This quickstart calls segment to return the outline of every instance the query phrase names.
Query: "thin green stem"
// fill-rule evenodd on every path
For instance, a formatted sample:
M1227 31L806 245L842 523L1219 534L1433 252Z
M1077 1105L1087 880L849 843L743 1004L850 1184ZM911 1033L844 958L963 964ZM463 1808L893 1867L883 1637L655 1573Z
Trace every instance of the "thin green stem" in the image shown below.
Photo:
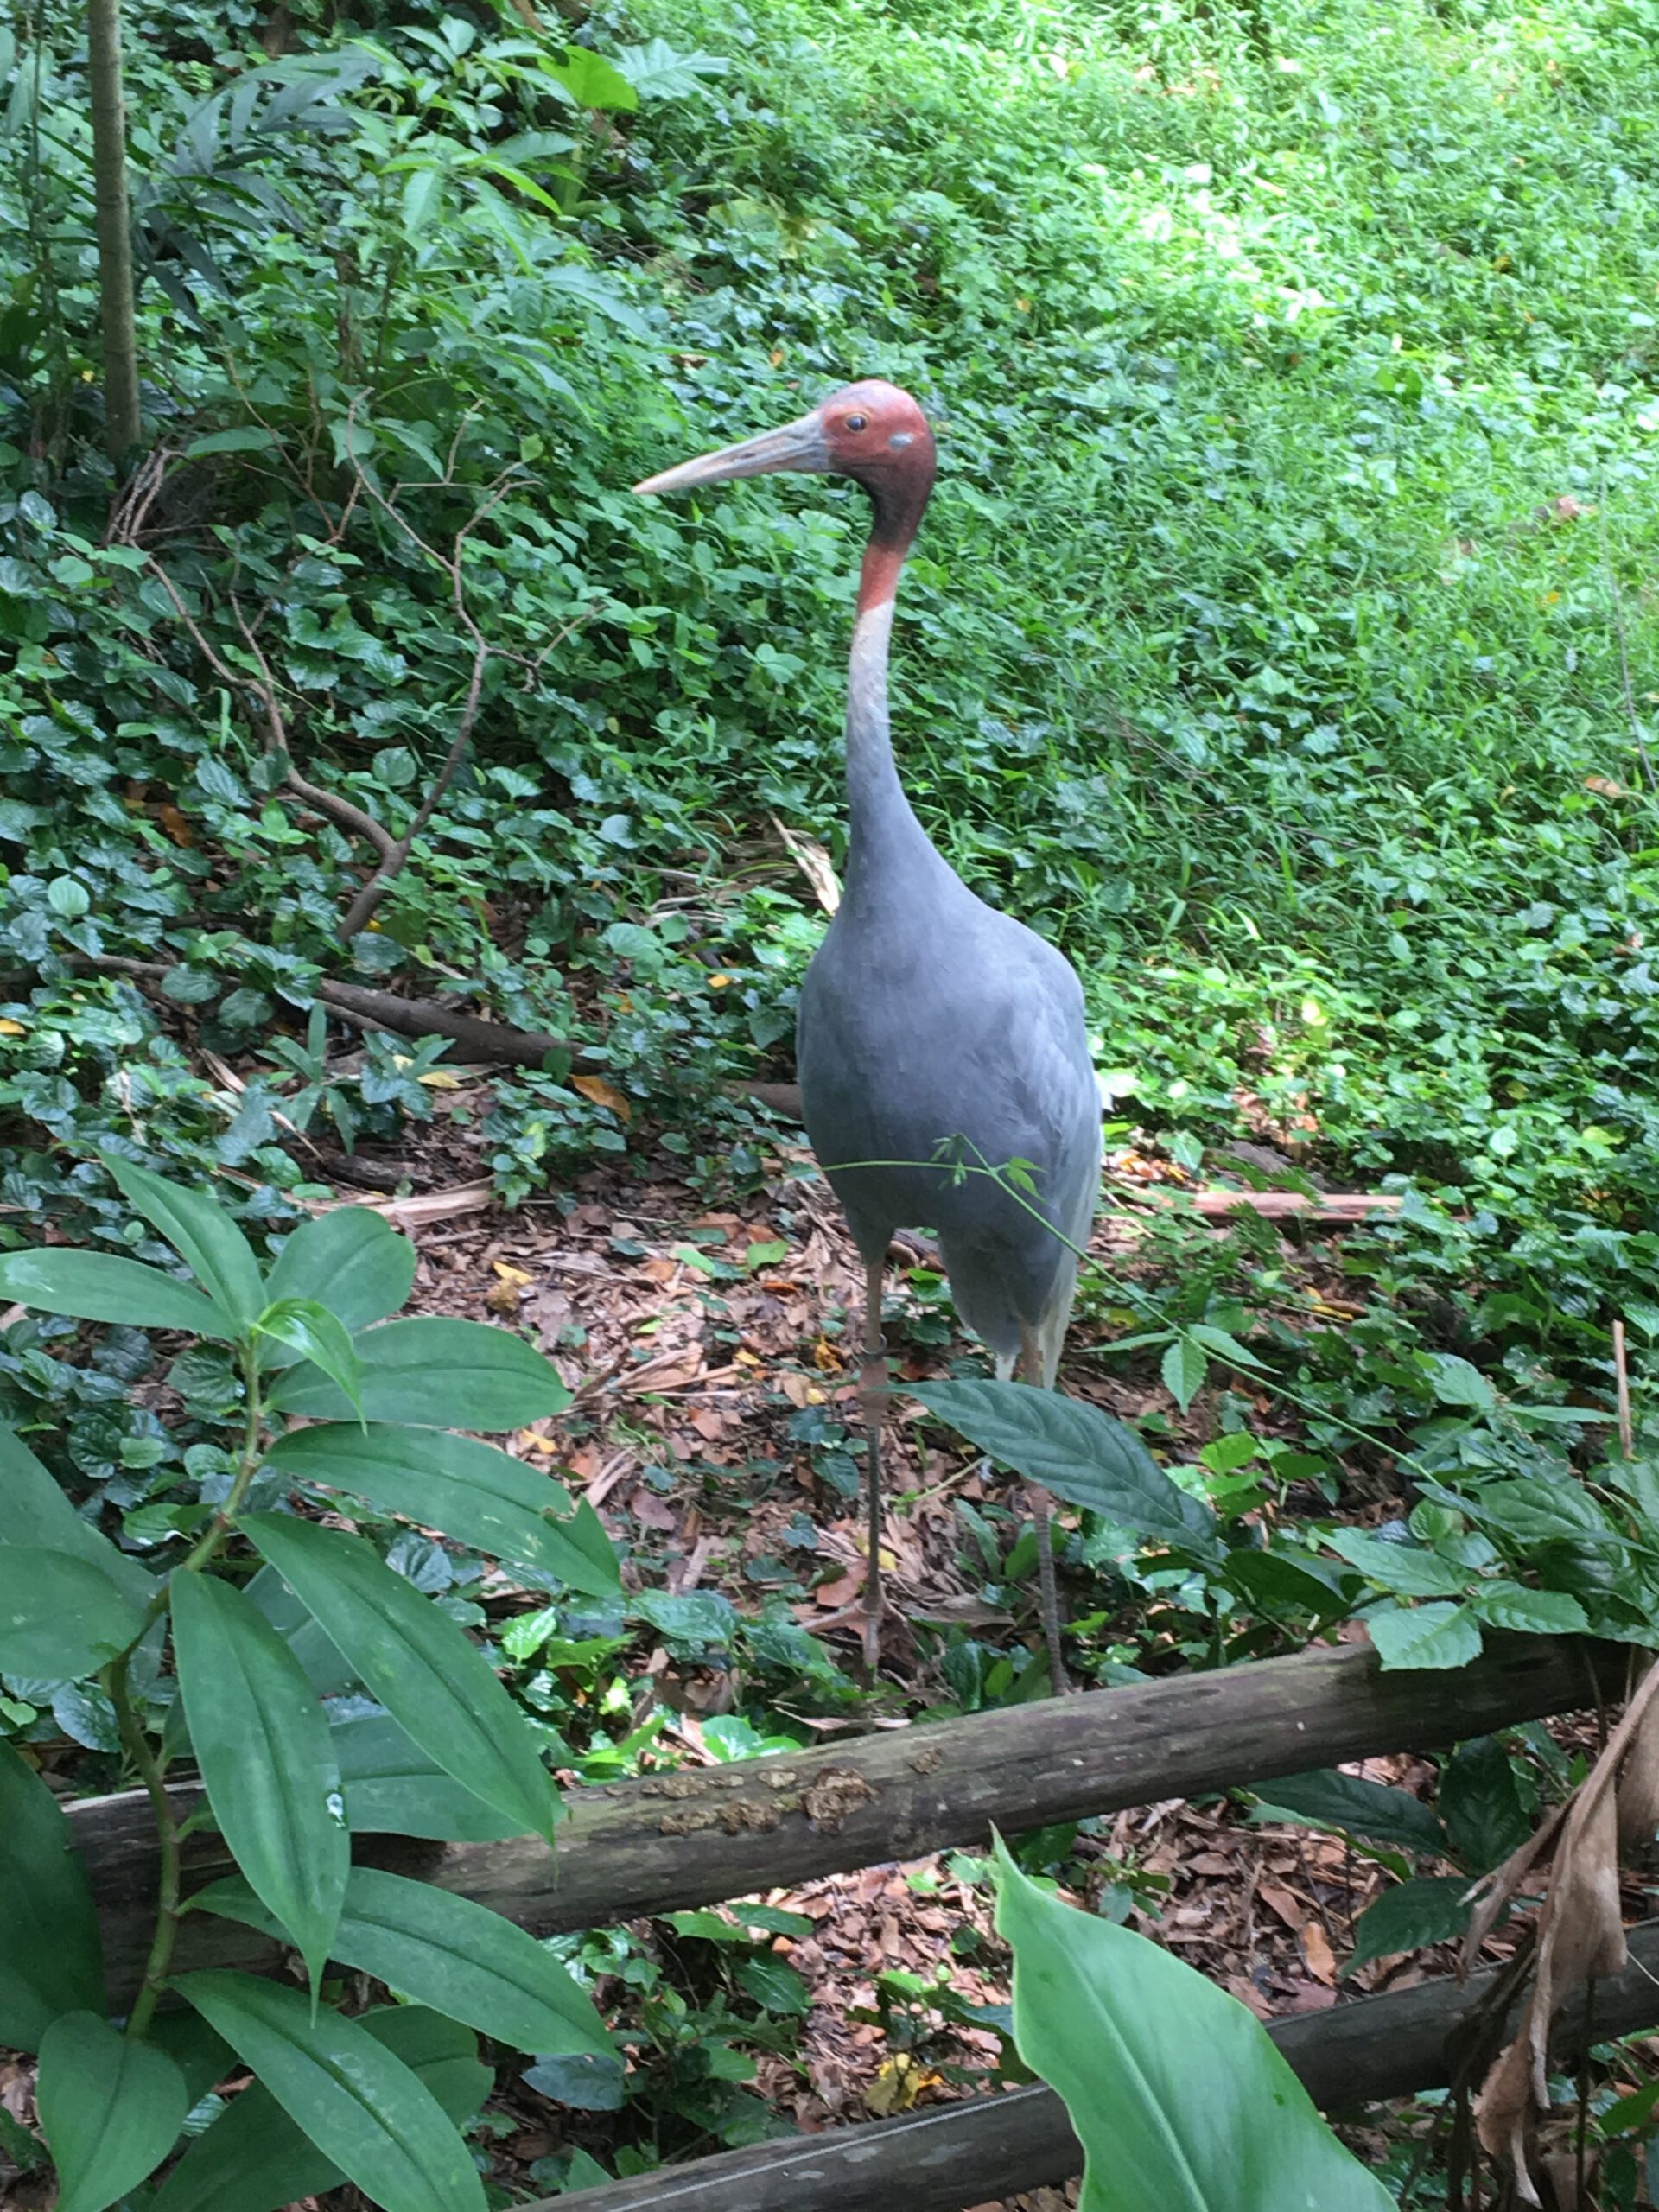
M128 2020L127 2035L137 2039L146 2035L168 1975L177 1936L181 1908L183 1827L172 1804L166 1781L166 1761L156 1750L134 1705L129 1681L131 1659L137 1644L169 1606L168 1586L163 1586L150 1601L140 1634L100 1675L114 1710L120 1742L149 1795L156 1823L160 1859L156 1921L141 1986ZM251 1339L242 1349L242 1368L248 1408L243 1449L232 1486L209 1527L174 1573L200 1572L213 1559L231 1533L238 1512L260 1464L263 1421L257 1344Z
M164 1761L156 1755L134 1708L129 1685L130 1651L104 1669L103 1680L115 1712L120 1739L149 1796L156 1822L160 1858L156 1922L141 1986L128 2020L127 2035L137 2040L146 2035L168 1974L178 1930L181 1882L181 1843L180 1825L167 1789Z

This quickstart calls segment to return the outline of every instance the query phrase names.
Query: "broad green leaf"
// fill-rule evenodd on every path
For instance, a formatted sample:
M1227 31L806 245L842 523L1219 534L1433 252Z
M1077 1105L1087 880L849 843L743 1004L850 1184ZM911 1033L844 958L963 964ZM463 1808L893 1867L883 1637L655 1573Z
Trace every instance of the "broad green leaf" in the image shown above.
M1392 1886L1363 1912L1355 1926L1356 1949L1344 1969L1344 1974L1375 1958L1412 1950L1458 1936L1467 1927L1471 1907L1465 1900L1471 1878L1461 1875L1449 1878L1421 1878Z
M1492 1483L1458 1502L1478 1520L1494 1524L1529 1546L1557 1537L1576 1538L1589 1535L1605 1538L1618 1534L1606 1516L1572 1475L1552 1478L1531 1477Z
M239 453L267 450L276 443L275 434L265 426L246 425L206 435L194 440L185 450L184 459L192 460L224 453Z
M146 2039L166 2052L180 2069L192 2108L218 2083L238 2069L234 2053L200 2015L184 2005L158 2011L150 2023Z
M315 2017L301 1993L234 1972L210 1971L185 1975L175 1985L257 2074L264 2086L327 2158L387 2212L486 2212L483 2187L465 2142L429 2089L366 2028L325 2006Z
M423 2004L520 2050L535 2053L610 2052L613 2046L591 2000L556 1960L528 1932L481 1904L425 1882L364 1866L352 1869L332 1955ZM282 1932L245 1883L228 1879L198 1893L197 1904L279 1937Z
M245 1586L245 1592L275 1628L299 1662L314 1691L321 1698L331 1698L359 1687L348 1662L272 1567L264 1565Z
M1491 1383L1469 1361L1452 1354L1427 1354L1432 1386L1438 1402L1487 1413L1497 1408L1497 1395Z
M415 1245L395 1231L381 1214L363 1207L341 1207L302 1224L288 1238L268 1277L265 1294L271 1301L291 1298L314 1300L324 1306L353 1333L396 1312L410 1294L416 1261Z
M1469 1596L1469 1606L1484 1622L1497 1629L1526 1634L1556 1635L1587 1632L1589 1623L1580 1600L1567 1592L1538 1590L1511 1581L1494 1580L1477 1585Z
M130 1602L145 1608L156 1591L156 1581L138 1561L118 1549L108 1538L76 1512L60 1485L4 1422L0 1421L0 1544L42 1548L79 1555L107 1576Z
M73 1681L98 1670L134 1642L144 1630L144 1612L102 1568L79 1553L0 1544L0 1671L22 1676Z
M353 1834L391 1833L439 1840L483 1841L504 1840L522 1831L517 1821L465 1790L387 1713L371 1713L334 1723L332 1732L345 1797L347 1824Z
M559 1484L493 1446L440 1430L374 1423L365 1431L343 1423L317 1425L289 1433L270 1448L266 1463L302 1481L349 1493L425 1527L437 1529L489 1556L534 1565L585 1593L613 1597L620 1584L614 1554L607 1541L602 1566L565 1529L542 1517L550 1510L569 1512L569 1496Z
M165 2180L146 2212L276 2212L307 2197L321 2196L342 2183L345 2174L313 2145L263 2085L256 2082L236 2096L188 2149ZM493 2083L491 2069L477 2061L475 2036L461 2024L420 2006L397 2006L366 2013L358 2024L412 2071L458 2126L480 2109Z
M1377 1537L1351 1528L1332 1530L1323 1541L1379 1587L1405 1596L1447 1597L1459 1595L1468 1580L1467 1573L1430 1550Z
M1020 1383L976 1381L931 1384L912 1395L997 1462L1135 1535L1188 1548L1215 1549L1214 1516L1206 1504L1185 1494L1153 1459L1133 1430L1084 1402Z
M602 111L633 111L639 106L639 96L633 86L604 59L590 49L572 46L566 48L563 61L543 60L542 66L579 106Z
M1444 1669L1465 1666L1478 1656L1483 1646L1479 1624L1468 1607L1442 1601L1370 1614L1365 1624L1383 1669Z
M1457 1748L1442 1770L1438 1802L1455 1862L1473 1872L1483 1872L1500 1864L1523 1843L1533 1830L1535 1800L1529 1800L1502 1743L1490 1736L1471 1739Z
M481 1654L456 1624L388 1567L365 1541L283 1515L245 1515L240 1524L322 1626L369 1691L456 1782L515 1821L518 1833L551 1834L557 1810L551 1786L520 1712Z
M1216 1356L1227 1363L1245 1370L1262 1371L1265 1363L1228 1332L1208 1323L1192 1323L1185 1332L1202 1349Z
M513 1428L564 1408L569 1395L545 1356L505 1330L459 1319L418 1318L388 1323L360 1333L354 1339L361 1366L363 1408L369 1420L490 1431ZM308 1363L283 1376L270 1397L273 1408L315 1419L340 1420L355 1413L336 1385Z
M1305 1554L1237 1547L1227 1554L1224 1569L1225 1581L1254 1605L1286 1605L1322 1615L1343 1615L1349 1610L1344 1599L1325 1580L1320 1570L1325 1564Z
M1086 2155L1079 2212L1392 2212L1393 2198L1334 2138L1262 2025L1241 2003L1160 1948L1125 1929L1062 1904L1023 1877L998 1840L996 1926L1014 1950L1014 2037L1021 2058L1062 2096Z
M1208 1374L1209 1359L1204 1349L1188 1335L1181 1335L1167 1346L1160 1363L1160 1376L1165 1387L1175 1399L1181 1412L1185 1414Z
M684 99L707 89L704 79L725 73L730 66L728 60L698 51L688 54L677 51L664 40L657 37L644 45L618 48L610 56L615 67L628 79L642 99Z
M0 1300L76 1319L148 1328L181 1331L219 1341L232 1341L239 1332L235 1319L215 1302L157 1268L133 1260L104 1253L53 1248L0 1255Z
M331 1733L315 1693L282 1637L240 1590L204 1574L178 1571L171 1580L175 1664L192 1744L215 1819L238 1866L302 1954L315 1989L329 1954L349 1870L349 1835Z
M212 1300L235 1320L238 1334L249 1329L266 1301L260 1271L251 1244L236 1222L208 1193L186 1188L107 1153L104 1162L130 1204L175 1247Z
M1430 1808L1408 1792L1333 1770L1325 1769L1262 1784L1257 1793L1262 1808L1270 1815L1275 1809L1314 1825L1426 1855L1444 1855L1447 1841L1440 1821Z
M185 2082L174 2061L154 2045L122 2035L99 2014L90 2010L66 2013L53 2022L41 2041L36 2094L41 2128L59 2171L57 2212L102 2212L143 2180L173 2148L189 2107Z
M86 1864L75 1848L69 1824L54 1796L10 1743L0 1740L0 2043L15 2049L35 2050L52 2022L62 2014L87 2011L101 2016L105 1999L100 1934Z
M291 1297L275 1301L264 1309L255 1326L260 1335L300 1353L340 1390L354 1414L362 1418L360 1364L352 1335L327 1308L314 1300Z

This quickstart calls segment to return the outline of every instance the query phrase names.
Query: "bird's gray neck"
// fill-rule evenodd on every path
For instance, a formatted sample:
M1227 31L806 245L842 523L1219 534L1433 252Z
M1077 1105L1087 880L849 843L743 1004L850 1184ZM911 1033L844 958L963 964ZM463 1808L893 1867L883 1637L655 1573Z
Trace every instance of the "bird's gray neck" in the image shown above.
M847 888L849 899L903 868L907 859L933 858L932 849L914 816L900 783L893 760L889 715L887 672L894 601L890 596L859 610L850 653L846 732L846 771L849 830Z

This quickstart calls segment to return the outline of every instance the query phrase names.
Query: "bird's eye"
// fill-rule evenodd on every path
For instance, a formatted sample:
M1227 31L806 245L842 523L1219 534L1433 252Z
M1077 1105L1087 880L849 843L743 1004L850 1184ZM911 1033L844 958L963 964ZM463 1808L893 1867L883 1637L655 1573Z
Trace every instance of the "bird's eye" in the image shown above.
M867 426L867 417L861 414L852 414L845 419L845 429L850 432L861 432Z

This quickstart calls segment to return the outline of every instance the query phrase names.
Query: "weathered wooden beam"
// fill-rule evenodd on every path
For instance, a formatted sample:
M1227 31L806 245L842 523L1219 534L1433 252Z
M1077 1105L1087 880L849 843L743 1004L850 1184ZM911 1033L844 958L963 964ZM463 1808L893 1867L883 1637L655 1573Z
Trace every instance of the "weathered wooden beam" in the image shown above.
M444 1845L376 1836L358 1839L357 1855L480 1900L538 1934L605 1924L953 1847L983 1846L994 1825L1007 1834L1150 1802L1249 1784L1381 1752L1437 1747L1619 1694L1624 1650L1556 1640L1496 1639L1478 1662L1453 1673L1382 1672L1367 1646L1326 1649L868 1736L823 1748L571 1792L556 1858L534 1840ZM157 1860L148 1800L136 1791L75 1804L69 1815L100 1909L112 1993L136 1988L151 1932ZM194 1914L185 1916L176 1960L179 1967L272 1961L273 1947L237 1923ZM187 1843L188 1887L230 1870L222 1840L199 1833Z
M522 2212L952 2212L1065 2181L1081 2171L1082 2156L1059 2097L1040 2087L962 2101L901 2120L779 2140L523 2207ZM1317 2104L1339 2112L1448 2084L1447 2042L1496 1979L1485 1973L1460 1986L1448 1978L1271 2024L1269 2033ZM1631 1930L1630 1966L1595 1985L1592 2035L1598 2042L1659 2024L1659 1921ZM1584 2037L1582 1999L1559 2021L1552 2047L1569 2064ZM1192 2094L1205 2094L1201 2057L1195 2057Z

